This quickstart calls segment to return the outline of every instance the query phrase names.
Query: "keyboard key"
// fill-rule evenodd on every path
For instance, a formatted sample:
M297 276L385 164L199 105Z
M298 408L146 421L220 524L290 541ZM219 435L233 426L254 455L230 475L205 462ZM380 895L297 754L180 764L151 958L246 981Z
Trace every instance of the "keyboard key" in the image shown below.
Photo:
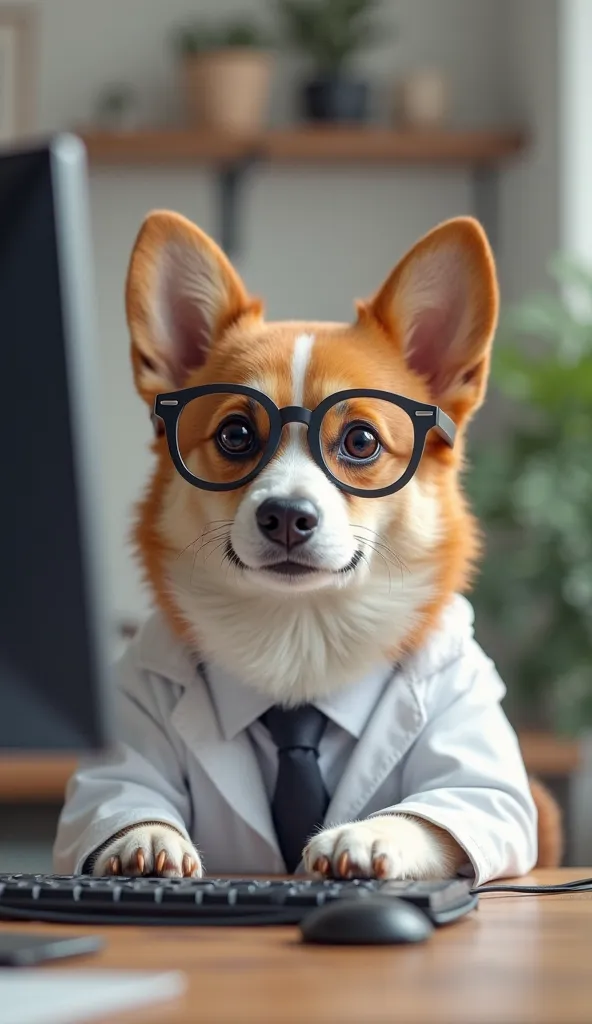
M130 904L153 904L155 901L156 890L147 887L137 888L130 888L122 886L120 891L119 902ZM89 894L92 899L92 889Z
M202 901L204 906L227 906L235 903L238 895L236 888L231 888L221 887L223 888L209 890L203 893Z
M40 888L38 884L29 885L28 883L20 882L8 884L3 895L10 899L11 902L29 902L37 898Z
M199 889L187 889L180 887L169 888L168 886L160 889L160 902L164 905L171 907L178 906L182 907L184 906L189 907L202 904L203 894Z
M272 905L278 905L282 904L285 898L285 893L272 888L264 888L254 891L237 891L236 900L236 905L255 907L268 907Z
M295 906L312 907L321 906L326 902L326 893L312 890L304 890L286 893L284 900L284 905L292 907Z
M79 901L87 904L92 903L114 902L119 896L119 890L112 886L104 885L91 888L81 887L78 896Z
M66 884L54 884L50 886L42 884L39 888L37 899L41 902L57 902L61 903L77 901L82 891L81 887L77 885L73 887Z

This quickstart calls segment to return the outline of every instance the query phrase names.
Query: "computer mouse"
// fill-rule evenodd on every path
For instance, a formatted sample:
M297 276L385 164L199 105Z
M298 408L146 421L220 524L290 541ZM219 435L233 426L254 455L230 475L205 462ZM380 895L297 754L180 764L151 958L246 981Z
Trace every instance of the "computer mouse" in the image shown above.
M367 898L341 899L313 911L302 920L300 927L303 939L307 943L350 945L377 945L418 943L427 940L435 929L428 917L418 908L400 898L376 895Z

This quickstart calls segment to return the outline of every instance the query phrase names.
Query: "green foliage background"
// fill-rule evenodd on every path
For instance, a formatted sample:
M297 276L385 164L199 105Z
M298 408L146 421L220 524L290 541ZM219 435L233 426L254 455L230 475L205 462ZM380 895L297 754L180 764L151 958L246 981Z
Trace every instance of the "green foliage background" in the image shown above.
M572 734L592 724L592 272L565 257L556 257L549 268L556 287L525 302L505 316L494 349L492 383L515 404L503 438L473 446L467 483L473 506L488 534L488 551L473 597L478 613L484 612L513 652L508 694L519 716Z

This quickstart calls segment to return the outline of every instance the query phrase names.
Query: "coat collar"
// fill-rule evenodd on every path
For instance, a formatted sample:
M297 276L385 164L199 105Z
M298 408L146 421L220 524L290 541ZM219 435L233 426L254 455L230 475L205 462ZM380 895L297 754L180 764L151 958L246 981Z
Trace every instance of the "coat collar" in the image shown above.
M248 686L215 663L203 668L224 739L230 740L256 722L272 705L273 701ZM325 699L314 702L314 706L323 712L327 718L355 738L359 739L388 681L393 675L393 667L386 661L381 661L363 680L354 686L338 692Z
M155 611L143 624L134 642L138 667L140 671L152 672L172 682L185 686L191 685L194 681L199 658L172 631L163 615Z

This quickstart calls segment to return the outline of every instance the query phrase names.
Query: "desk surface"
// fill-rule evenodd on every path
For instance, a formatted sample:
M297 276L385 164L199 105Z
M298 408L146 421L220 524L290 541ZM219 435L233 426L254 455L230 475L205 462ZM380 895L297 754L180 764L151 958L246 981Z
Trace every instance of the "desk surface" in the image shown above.
M137 1014L110 1018L108 1024L195 1024L237 1024L242 1021L266 1024L370 1024L400 1021L406 1024L499 1024L589 1024L592 1019L592 892L558 896L515 896L492 894L482 896L479 910L461 922L437 932L429 942L420 947L352 948L307 947L299 943L296 928L227 929L151 928L92 928L108 941L103 953L76 962L82 967L180 969L188 974L188 994L177 1002ZM592 875L592 868L535 872L529 880L544 884ZM63 926L34 926L36 931L72 934ZM23 925L6 926L20 931Z

